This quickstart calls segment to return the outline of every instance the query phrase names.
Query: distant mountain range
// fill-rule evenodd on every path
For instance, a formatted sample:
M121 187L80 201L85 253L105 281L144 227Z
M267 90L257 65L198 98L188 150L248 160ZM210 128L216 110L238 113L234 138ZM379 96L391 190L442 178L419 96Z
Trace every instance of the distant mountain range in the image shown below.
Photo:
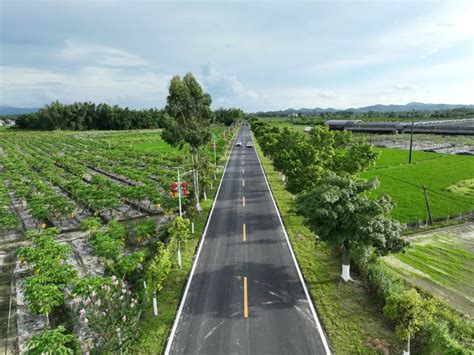
M0 115L18 115L30 113L35 112L39 110L39 108L22 108L6 106L0 106Z
M436 111L456 109L461 108L470 109L474 109L474 105L448 104L428 104L416 102L411 102L404 105L384 105L380 104L356 108L341 109L327 108L326 109L320 108L315 108L311 109L307 108L295 109L291 108L283 111L261 111L256 113L259 114L279 113L288 115L294 113L310 115L313 114L318 114L322 112L337 112L350 111L358 113L362 113L371 111L374 112L407 112L415 110L416 111Z
M416 102L411 102L404 105L384 105L380 104L356 108L341 109L327 108L307 108L293 109L293 108L277 111L260 111L256 114L278 115L280 116L295 113L309 115L314 114L318 114L322 112L337 112L350 111L358 113L364 113L369 111L382 113L387 112L407 112L415 110L416 111L436 111L456 109L461 108L470 109L474 109L474 105L450 104L428 104ZM7 106L0 106L0 115L19 115L34 112L39 110L39 108L23 108Z

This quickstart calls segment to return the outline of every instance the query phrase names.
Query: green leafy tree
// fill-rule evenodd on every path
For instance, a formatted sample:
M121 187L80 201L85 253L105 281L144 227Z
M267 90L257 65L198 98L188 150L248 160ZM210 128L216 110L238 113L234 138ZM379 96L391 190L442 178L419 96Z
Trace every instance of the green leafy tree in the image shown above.
M95 216L96 217L91 217L83 220L81 223L81 230L85 232L90 232L88 233L92 234L96 232L101 228L102 224L101 220L100 218Z
M28 355L58 355L75 354L79 352L79 343L75 336L70 334L66 334L66 329L62 326L58 326L56 329L46 330L39 334L34 336L28 341L26 353Z
M108 235L112 238L123 242L125 240L126 234L126 230L124 226L119 222L117 220L113 220L109 222L108 221L107 227Z
M150 263L147 270L146 275L147 280L149 285L151 285L151 289L153 297L153 311L155 316L158 316L157 296L157 292L161 291L164 285L164 283L172 267L171 255L169 249L165 247L164 243L159 242L157 248L157 253Z
M114 261L122 254L123 250L124 244L123 240L112 238L107 232L103 232L99 231L91 237L91 244L96 255L106 260L107 264L111 264L112 261Z
M198 159L197 154L200 147L211 141L211 132L210 127L213 121L213 114L210 107L212 100L209 94L203 92L202 88L192 74L188 73L182 79L178 76L174 76L171 81L163 121L163 128L162 136L164 140L172 145L182 148L185 144L189 144L194 172L194 192L196 200L196 209L200 212L202 209L199 202L199 188Z
M396 333L399 338L407 341L407 347L404 353L406 355L410 354L410 342L421 328L429 323L432 319L435 308L433 301L429 300L424 300L416 290L413 288L400 293L392 294L387 298L385 307L384 308L384 315L389 319L397 322L396 329Z
M117 262L113 266L113 270L115 270L117 274L125 276L129 276L142 268L145 257L145 252L135 252L128 255L120 257Z
M28 278L25 284L25 298L28 303L28 307L35 313L44 315L46 318L46 323L48 327L50 323L49 316L53 309L65 303L64 294L58 285L52 283L46 278L39 276Z
M157 225L155 220L153 219L147 219L140 222L136 225L135 232L136 239L140 242L142 242L146 240L148 240L156 234Z
M342 248L342 277L344 281L350 280L350 258L352 249L364 250L370 248L374 250L376 254L384 255L390 252L401 252L408 244L402 236L403 227L398 221L388 218L387 215L393 207L391 200L386 196L382 196L374 200L368 198L367 193L376 187L377 181L356 181L347 176L339 176L331 172L326 174L315 188L299 197L297 201L297 212L303 216L310 229L318 235L319 239L337 248Z
M347 173L351 175L355 175L366 170L370 167L374 165L380 154L374 150L371 144L364 142L354 143L349 149L340 149L340 151L333 160L333 165L331 168L333 171Z
M181 257L181 246L185 244L185 242L189 239L190 235L190 220L179 216L173 220L169 229L168 230L170 238L170 242L176 247L179 267L181 268L182 264Z

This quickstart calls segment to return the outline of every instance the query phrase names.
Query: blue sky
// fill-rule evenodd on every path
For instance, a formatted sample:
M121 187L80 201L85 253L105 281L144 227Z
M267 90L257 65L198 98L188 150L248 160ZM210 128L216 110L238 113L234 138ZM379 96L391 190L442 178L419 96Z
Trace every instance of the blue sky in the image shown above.
M204 2L100 1L76 0L48 1L0 0L1 27L0 80L0 105L24 107L38 107L57 99L63 102L85 101L104 102L137 108L162 107L165 103L170 77L191 71L213 98L213 107L240 107L247 111L323 107L346 108L377 104L403 104L411 101L474 104L474 2L440 1L433 2L393 1L363 2L336 1L328 2L276 2L269 1L247 2L225 1Z

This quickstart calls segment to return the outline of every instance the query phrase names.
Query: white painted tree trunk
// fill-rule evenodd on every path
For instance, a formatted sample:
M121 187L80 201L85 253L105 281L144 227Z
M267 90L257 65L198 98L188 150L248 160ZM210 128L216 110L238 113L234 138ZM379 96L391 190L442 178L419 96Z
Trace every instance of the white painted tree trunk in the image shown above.
M286 179L286 177L283 173L281 176L281 181L285 181Z
M153 297L153 310L154 316L158 316L158 310L157 303L156 292Z
M180 244L178 241L178 248L177 252L178 260L178 265L180 269L182 265L181 253L180 248Z
M193 221L191 224L191 231L193 235L195 232L195 226Z
M349 242L345 241L343 246L342 249L342 270L341 277L345 283L346 282L352 280L350 274L350 251Z
M194 191L196 202L196 210L198 213L202 212L202 208L199 201L199 180L197 168L197 155L194 153L192 153L193 168L194 184Z
M404 350L403 355L410 355L410 344L411 346L410 342L411 338L410 340L410 336L408 336L407 343L407 348L408 349Z
M341 278L346 282L351 280L350 273L350 265L344 265L343 263L342 268Z
M204 188L203 192L204 200L207 201L207 196L205 188Z

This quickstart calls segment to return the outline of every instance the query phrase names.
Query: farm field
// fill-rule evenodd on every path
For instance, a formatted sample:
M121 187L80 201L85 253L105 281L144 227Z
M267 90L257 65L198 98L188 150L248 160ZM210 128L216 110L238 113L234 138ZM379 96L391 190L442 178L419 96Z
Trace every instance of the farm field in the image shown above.
M392 213L394 217L405 223L423 222L428 218L428 214L423 189L425 184L433 219L447 219L448 214L451 219L456 217L461 213L468 213L474 209L474 196L450 191L457 191L449 187L459 182L471 179L474 175L474 158L469 156L443 154L413 151L413 164L407 164L408 151L404 150L380 148L381 156L374 167L360 176L364 178L370 178L377 177L380 182L380 186L374 193L379 194L386 193L397 203Z
M97 133L85 135L59 132L51 133L30 132L26 133L5 132L0 135L0 160L2 179L0 186L0 219L4 230L20 228L26 230L42 226L57 227L64 231L77 228L82 220L93 214L99 215L105 222L112 219L120 220L161 213L165 210L175 208L176 201L168 197L169 184L176 180L176 166L189 170L190 159L186 159L187 150L180 151L170 146L161 139L159 132L135 131L129 133L119 132L103 134ZM221 128L218 141L218 157L222 154L223 141ZM209 154L213 154L212 147L208 147Z
M24 298L26 276L31 276L16 256L17 249L29 243L23 236L24 231L41 230L48 234L55 226L55 241L70 248L67 263L82 277L89 275L112 275L111 262L127 261L149 254L160 235L156 232L167 223L178 207L178 199L170 196L170 184L176 180L176 167L182 167L182 172L191 169L191 161L186 146L181 151L169 145L161 139L160 130L144 130L140 131L74 132L0 132L0 255L0 329L2 334L0 346L10 350L18 346L21 352L30 337L44 328L44 316L32 313L26 306ZM150 344L155 349L162 346L175 313L176 305L188 271L197 241L207 217L212 200L202 200L203 213L195 218L195 233L187 245L183 245L183 268L176 272L181 276L165 281L164 286L172 291L167 303L163 302L162 309L170 318L158 320L166 323L165 333L161 334L159 344ZM225 147L231 142L232 132L222 127L213 127L217 145L217 160L221 165ZM84 222L96 216L102 225L97 237L84 230ZM215 193L218 185L203 173L201 183L210 199ZM117 220L124 228L117 245L107 237L117 227ZM214 152L211 144L203 153L203 161L214 162ZM152 243L139 237L140 229L147 226ZM188 182L188 191L192 189L192 179L189 174L181 179ZM52 320L53 325L65 322L63 318L55 316ZM184 210L188 208L189 199L183 199ZM107 256L115 253L113 247L118 247L117 255ZM100 249L105 243L111 243L104 249ZM11 279L15 280L16 286L11 286ZM133 288L137 286L127 278ZM145 144L150 146L146 149L141 148ZM11 325L7 330L8 318Z
M470 317L474 317L474 277L472 273L474 266L474 224L468 223L433 232L414 235L409 238L412 244L406 253L385 257L383 261L409 282L424 289L428 292L445 299L452 306Z

